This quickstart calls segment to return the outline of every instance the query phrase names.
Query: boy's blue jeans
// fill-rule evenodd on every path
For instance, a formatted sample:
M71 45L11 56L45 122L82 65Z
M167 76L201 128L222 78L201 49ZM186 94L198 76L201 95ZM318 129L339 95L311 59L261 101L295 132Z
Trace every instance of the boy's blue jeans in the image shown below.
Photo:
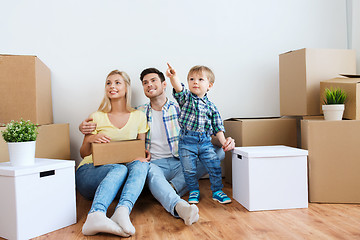
M220 161L211 142L211 138L208 134L204 133L185 130L181 130L179 144L179 151L180 159L183 169L185 180L189 191L199 190L199 187L197 175L197 161L199 160L203 164L209 175L212 193L223 189Z
M144 186L149 167L149 163L143 163L139 161L133 161L125 165L121 164L110 164L99 166L95 166L92 164L86 164L81 166L76 172L76 186L81 195L88 199L94 199L89 213L96 211L106 212L109 206L117 195L120 195L120 200L116 207L125 206L128 208L130 213ZM121 192L119 191L125 182Z
M147 183L151 192L155 198L159 201L166 210L174 216L179 217L174 210L176 205L180 201L185 201L179 197L183 196L188 190L185 181L185 180L181 164L179 158L173 157L168 158L164 158L150 161L150 165L147 179ZM203 177L207 172L205 168L202 163L198 159L197 166L197 179ZM224 159L225 155L224 151L216 146L214 146L217 155L220 160ZM171 183L174 187L174 188L169 184Z

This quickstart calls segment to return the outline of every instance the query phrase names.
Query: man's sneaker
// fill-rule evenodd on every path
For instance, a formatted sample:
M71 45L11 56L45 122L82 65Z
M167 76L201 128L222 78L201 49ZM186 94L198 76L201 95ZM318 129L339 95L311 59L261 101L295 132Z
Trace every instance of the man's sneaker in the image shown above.
M195 204L199 203L200 194L199 190L193 190L195 191L190 191L189 195L189 199L188 202L191 203L195 203Z
M218 191L214 193L213 193L212 197L214 201L215 200L223 204L228 203L232 202L231 201L231 199L222 191L220 190Z

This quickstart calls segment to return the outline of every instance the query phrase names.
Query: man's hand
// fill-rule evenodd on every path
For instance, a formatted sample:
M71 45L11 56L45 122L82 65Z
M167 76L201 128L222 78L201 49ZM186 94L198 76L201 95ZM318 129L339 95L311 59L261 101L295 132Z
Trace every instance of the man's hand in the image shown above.
M234 149L235 147L235 143L234 139L233 139L230 137L226 138L226 139L222 147L224 151L229 151Z
M90 121L94 121L93 120L92 118L88 118L84 120L79 126L79 132L80 130L83 134L88 135L86 134L91 134L96 128L96 123Z
M145 158L143 157L136 158L134 161L138 160L142 162L149 162L151 158L151 155L149 151L147 150L145 150L145 155L146 157Z

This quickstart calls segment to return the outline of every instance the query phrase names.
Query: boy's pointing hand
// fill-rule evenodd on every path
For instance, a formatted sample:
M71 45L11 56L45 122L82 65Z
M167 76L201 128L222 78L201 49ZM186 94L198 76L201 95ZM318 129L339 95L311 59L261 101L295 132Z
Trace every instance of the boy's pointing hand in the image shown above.
M168 67L167 71L166 72L166 76L170 78L176 75L176 72L174 68L173 69L169 63L167 63Z

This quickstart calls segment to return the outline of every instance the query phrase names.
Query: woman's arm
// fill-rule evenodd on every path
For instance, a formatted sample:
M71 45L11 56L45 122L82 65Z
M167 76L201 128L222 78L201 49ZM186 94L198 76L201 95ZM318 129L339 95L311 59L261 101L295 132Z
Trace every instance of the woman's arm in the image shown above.
M106 143L110 142L111 138L101 133L93 135L85 135L84 138L82 145L80 149L80 154L82 158L83 158L91 154L92 154L92 148L91 143Z

